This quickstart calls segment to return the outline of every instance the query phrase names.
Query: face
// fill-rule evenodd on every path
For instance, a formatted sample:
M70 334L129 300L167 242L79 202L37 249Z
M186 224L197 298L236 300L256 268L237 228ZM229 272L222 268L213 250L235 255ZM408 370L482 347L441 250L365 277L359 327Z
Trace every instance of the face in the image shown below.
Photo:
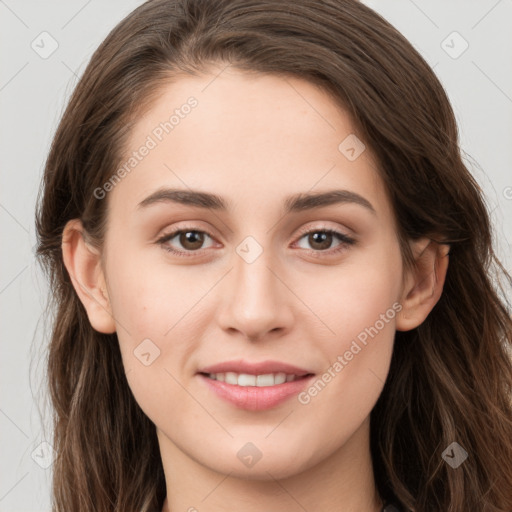
M214 471L255 478L285 477L309 468L338 452L368 423L369 415L381 392L388 373L402 290L402 262L393 212L372 156L354 137L355 130L348 115L323 91L301 79L249 74L229 68L218 76L182 77L169 85L135 126L125 156L126 167L115 186L107 184L108 220L102 263L111 308L129 384L137 402L156 426L162 451L181 454ZM307 195L319 196L305 201Z

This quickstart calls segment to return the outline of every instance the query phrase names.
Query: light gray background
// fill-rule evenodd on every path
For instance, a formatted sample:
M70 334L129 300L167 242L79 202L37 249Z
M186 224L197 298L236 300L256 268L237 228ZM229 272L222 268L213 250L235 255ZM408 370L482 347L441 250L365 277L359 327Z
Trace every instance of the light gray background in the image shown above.
M38 0L0 0L0 49L2 65L0 71L0 153L1 157L0 190L0 229L2 234L0 273L1 356L0 361L0 512L43 511L50 510L49 487L52 467L40 467L51 463L51 449L41 442L52 440L49 426L44 431L39 412L45 405L45 389L39 391L44 369L43 360L46 340L42 315L47 286L35 262L34 206L46 155L66 100L94 50L118 21L139 4L141 0L55 0L42 2ZM435 70L449 94L458 120L462 146L472 171L485 193L495 226L497 250L509 271L512 267L510 244L512 237L512 54L512 0L366 0L367 4L381 13L407 37ZM54 53L45 59L31 48L33 40L42 50L51 48L48 36L39 36L46 30L59 45ZM470 46L459 56L465 45L464 40Z

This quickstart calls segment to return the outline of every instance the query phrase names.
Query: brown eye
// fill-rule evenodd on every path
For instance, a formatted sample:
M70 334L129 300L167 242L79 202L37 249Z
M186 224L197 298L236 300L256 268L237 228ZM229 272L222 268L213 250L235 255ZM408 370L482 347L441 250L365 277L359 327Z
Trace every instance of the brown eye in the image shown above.
M199 250L208 248L213 246L213 238L207 233L202 230L182 228L174 231L164 236L156 242L168 251L177 255L185 255L196 252L199 252Z
M332 243L333 237L332 233L327 232L323 231L319 231L308 234L308 241L310 245L313 249L322 250L329 249Z
M187 250L195 250L200 249L204 242L204 234L200 232L196 231L187 231L179 233L179 241L183 248Z
M301 248L306 249L312 252L320 253L324 252L331 254L342 250L355 243L354 239L338 231L330 229L315 229L307 231L303 231L302 235L296 244Z

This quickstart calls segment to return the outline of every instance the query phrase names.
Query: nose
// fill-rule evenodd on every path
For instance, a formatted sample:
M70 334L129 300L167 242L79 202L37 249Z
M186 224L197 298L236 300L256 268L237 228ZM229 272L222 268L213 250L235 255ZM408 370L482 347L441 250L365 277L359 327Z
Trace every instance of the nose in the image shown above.
M281 336L289 331L294 324L293 303L293 295L286 285L286 279L276 262L271 256L269 251L264 251L255 261L249 263L235 253L233 259L234 268L225 278L220 295L220 303L217 312L218 322L223 330L236 333L251 341L255 341L267 338L271 336Z

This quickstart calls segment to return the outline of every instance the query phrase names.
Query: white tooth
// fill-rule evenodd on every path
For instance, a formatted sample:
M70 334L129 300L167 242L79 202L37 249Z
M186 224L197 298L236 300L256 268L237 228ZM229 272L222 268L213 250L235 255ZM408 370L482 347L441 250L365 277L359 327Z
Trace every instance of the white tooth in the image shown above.
M256 384L256 377L255 375L243 374L239 374L238 377L238 385L241 386L255 386Z
M232 384L237 385L238 383L238 376L236 373L232 372L226 372L225 375L225 382L229 384Z
M210 378L221 382L225 382L228 384L237 385L245 387L250 386L267 387L281 384L287 382L292 382L298 378L294 374L288 375L283 373L255 375L245 374L240 374L233 372L227 372L225 373L209 374Z
M281 384L285 382L286 382L286 374L284 373L276 373L274 377L274 381L275 385Z
M263 387L269 386L273 386L274 384L274 375L272 374L265 374L261 375L258 375L256 379L256 386Z

